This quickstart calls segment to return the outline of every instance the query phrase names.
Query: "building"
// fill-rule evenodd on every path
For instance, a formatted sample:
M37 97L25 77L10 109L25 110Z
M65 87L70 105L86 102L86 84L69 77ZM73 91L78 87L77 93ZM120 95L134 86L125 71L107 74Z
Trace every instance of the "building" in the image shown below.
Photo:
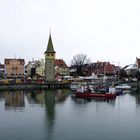
M138 58L136 57L135 67L136 67L139 72L140 72L140 58Z
M40 64L36 66L36 74L40 77L45 77L45 63L44 59L41 59L40 62Z
M104 67L104 75L115 75L116 71L116 70L115 67L116 69L115 65L110 63L111 62L106 62L105 66Z
M35 68L35 72L36 78L45 78L45 63L44 59L40 59L42 60L37 60L31 63L32 62L28 62L28 64L26 65L28 72L28 77L32 75L31 72L32 74L32 69ZM61 76L61 77L65 76L69 76L70 75L70 71L69 68L63 59L55 59L54 63L55 67L55 80L57 76Z
M24 78L24 71L25 73L24 69L25 61L24 59L15 59L17 58L11 59L6 59L8 58L4 59L5 69L5 74L6 78Z
M30 77L31 78L36 77L37 71L36 73L37 68L41 66L41 61L39 60L31 60L33 61L29 61L27 65L25 66L26 72L26 77L29 78Z
M138 69L135 64L130 64L128 65L127 65L123 68L122 68L126 73L126 74L130 76L131 75L135 75L136 72L137 74Z
M0 62L0 79L3 79L4 78L5 68L4 64L1 64Z
M34 62L33 61L29 61L25 67L25 72L26 70L25 74L26 72L26 77L30 77L31 75L31 70L34 64Z
M70 74L70 70L66 63L65 63L63 59L55 59L55 76L58 76L56 75L61 76L63 77L64 76L69 76Z
M47 48L44 54L45 54L45 80L48 81L54 81L55 79L55 55L56 51L55 53L52 41L51 34L50 34L48 42Z
M87 76L91 76L93 72L94 73L98 75L115 75L116 71L116 68L114 64L110 64L109 62L99 62L99 61L95 63L87 64L85 66L85 73L84 71L86 77Z

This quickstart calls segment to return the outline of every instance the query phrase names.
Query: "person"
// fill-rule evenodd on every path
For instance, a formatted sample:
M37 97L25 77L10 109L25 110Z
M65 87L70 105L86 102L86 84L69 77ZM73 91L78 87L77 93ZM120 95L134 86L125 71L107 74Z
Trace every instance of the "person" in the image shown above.
M107 94L109 91L109 87L107 85L106 90Z
M84 93L84 87L82 85L81 90L81 92Z
M91 93L91 90L88 84L87 87L87 92L90 93Z
M91 89L89 88L88 87L88 92L91 93Z

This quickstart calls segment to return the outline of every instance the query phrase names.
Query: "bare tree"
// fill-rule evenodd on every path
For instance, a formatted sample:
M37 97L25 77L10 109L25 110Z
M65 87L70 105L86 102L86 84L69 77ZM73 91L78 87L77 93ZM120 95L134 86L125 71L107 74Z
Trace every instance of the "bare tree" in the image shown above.
M90 63L90 59L86 57L88 56L84 54L78 54L74 56L73 57L71 61L71 69L72 67L75 71L76 75L80 76L84 76L84 71L85 65L86 65Z

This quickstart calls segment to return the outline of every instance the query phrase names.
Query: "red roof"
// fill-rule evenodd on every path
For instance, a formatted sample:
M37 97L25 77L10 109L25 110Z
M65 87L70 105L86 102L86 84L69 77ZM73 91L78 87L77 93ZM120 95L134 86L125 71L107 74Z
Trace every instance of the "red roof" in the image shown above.
M62 68L68 68L68 67L65 62L61 59L55 59L55 66L58 66Z

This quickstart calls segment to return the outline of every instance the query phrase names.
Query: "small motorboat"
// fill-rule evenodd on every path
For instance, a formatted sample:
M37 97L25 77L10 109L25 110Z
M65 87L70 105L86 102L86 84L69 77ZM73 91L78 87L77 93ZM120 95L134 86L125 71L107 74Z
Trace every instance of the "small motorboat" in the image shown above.
M131 90L132 88L132 87L126 84L120 84L117 86L115 86L116 90Z

